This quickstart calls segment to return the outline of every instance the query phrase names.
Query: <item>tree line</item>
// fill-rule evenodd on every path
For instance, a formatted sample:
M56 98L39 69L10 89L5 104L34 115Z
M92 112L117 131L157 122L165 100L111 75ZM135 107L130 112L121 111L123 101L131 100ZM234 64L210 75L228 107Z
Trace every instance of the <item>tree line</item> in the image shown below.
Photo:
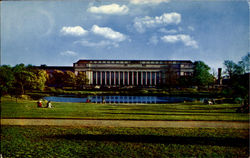
M228 85L225 90L225 91L229 97L240 97L240 98L248 100L249 98L249 82L250 68L249 66L250 52L248 52L247 55L243 56L239 62L237 63L236 63L231 60L225 60L224 63L225 68L225 72L227 75L228 80L227 85Z
M50 77L47 72L44 70L39 69L31 65L26 66L23 64L19 64L13 67L6 65L0 66L0 97L5 94L9 94L12 96L19 96L25 94L25 91L30 90L37 90L42 91L44 90L46 86L52 86L57 88L61 88L67 86L72 87L76 89L79 89L83 87L88 81L86 77L85 73L79 72L79 74L77 75L70 71L65 71L65 72L58 70L54 70L51 75Z

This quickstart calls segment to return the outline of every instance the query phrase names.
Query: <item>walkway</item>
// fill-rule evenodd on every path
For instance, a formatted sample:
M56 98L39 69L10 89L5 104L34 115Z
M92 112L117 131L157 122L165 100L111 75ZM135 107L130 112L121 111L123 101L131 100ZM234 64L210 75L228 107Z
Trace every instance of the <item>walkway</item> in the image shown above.
M151 121L141 120L96 120L74 119L1 119L1 125L39 125L60 126L89 126L110 127L157 127L166 128L170 127L175 128L249 128L249 123L247 122L224 121L155 121L149 120Z

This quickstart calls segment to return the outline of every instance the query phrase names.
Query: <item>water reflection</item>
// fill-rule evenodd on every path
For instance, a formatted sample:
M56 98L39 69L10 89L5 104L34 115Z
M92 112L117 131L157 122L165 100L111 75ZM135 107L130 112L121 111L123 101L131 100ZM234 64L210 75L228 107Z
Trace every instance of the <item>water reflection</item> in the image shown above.
M43 99L57 102L82 102L101 103L144 103L148 104L165 103L178 103L186 101L192 101L193 99L185 97L167 97L149 96L90 96L86 98L81 98L63 97L46 97Z

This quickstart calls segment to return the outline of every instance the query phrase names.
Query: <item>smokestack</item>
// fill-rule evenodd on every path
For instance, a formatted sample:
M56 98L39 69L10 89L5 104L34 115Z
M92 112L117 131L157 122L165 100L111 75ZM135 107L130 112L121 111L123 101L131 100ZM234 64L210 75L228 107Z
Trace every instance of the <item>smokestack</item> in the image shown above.
M218 68L218 84L221 85L222 85L222 80L221 76L222 68Z

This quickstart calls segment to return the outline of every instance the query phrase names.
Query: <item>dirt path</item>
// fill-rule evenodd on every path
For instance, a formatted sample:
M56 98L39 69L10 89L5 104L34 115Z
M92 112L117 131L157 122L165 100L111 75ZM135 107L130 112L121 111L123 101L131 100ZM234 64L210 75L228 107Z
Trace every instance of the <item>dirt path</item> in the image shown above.
M222 121L156 121L134 120L93 120L73 119L1 119L1 125L40 125L71 126L90 126L111 127L160 127L164 128L168 127L187 128L249 128L249 124L248 122L244 122Z

